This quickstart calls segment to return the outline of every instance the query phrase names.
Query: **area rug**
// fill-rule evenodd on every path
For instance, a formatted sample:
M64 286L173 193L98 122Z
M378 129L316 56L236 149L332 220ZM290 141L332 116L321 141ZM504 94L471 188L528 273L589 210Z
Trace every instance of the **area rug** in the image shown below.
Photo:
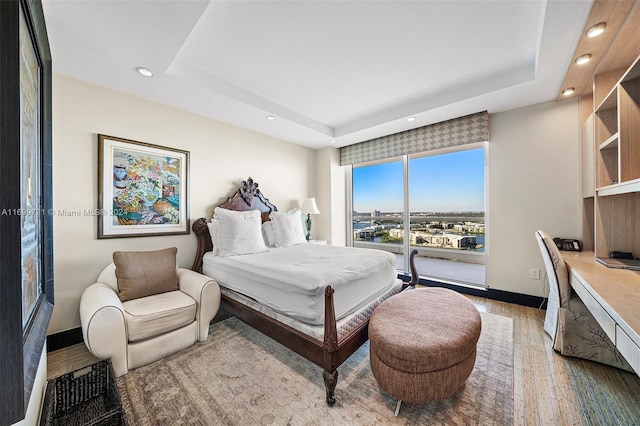
M513 421L513 319L482 312L482 328L475 367L464 387L454 395L442 401L424 404L403 404L398 418L393 415L396 401L379 387L370 369L368 341L340 367L336 393L337 401L334 407L326 406L322 369L233 317L211 325L209 339L159 361L131 371L116 381L129 425L342 425L404 424L439 425L510 425Z

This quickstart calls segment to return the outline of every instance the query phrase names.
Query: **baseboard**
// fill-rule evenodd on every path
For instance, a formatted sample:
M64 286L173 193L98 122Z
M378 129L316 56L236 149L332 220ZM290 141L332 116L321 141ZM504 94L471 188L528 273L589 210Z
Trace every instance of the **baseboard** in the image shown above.
M47 352L51 352L57 350L74 345L79 343L83 343L83 338L82 331L81 327L76 328L53 334L47 336Z
M433 287L441 287L451 289L461 293L519 305L529 307L546 309L546 298L500 290L488 288L489 289L481 289L459 285L452 284L420 278L418 284ZM404 281L409 282L411 277L408 275L398 275Z
M461 293L524 306L546 309L546 300L540 297L492 289L477 289L469 287L454 285L420 278L419 284L427 286L448 288ZM53 334L47 336L47 353L83 342L82 329L79 327L62 332ZM229 314L220 310L212 322L220 321L229 317ZM411 278L407 275L398 276L404 281L409 282Z

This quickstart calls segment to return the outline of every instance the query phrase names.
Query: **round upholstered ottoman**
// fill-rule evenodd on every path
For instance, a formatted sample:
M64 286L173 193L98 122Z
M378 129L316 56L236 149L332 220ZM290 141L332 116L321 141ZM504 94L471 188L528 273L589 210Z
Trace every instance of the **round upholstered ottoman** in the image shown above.
M454 291L442 288L422 288L403 292L388 299L374 310L370 320L369 329L371 369L380 386L388 393L399 400L396 415L402 401L421 403L447 398L461 388L473 369L476 357L476 348L481 329L480 315L471 301Z

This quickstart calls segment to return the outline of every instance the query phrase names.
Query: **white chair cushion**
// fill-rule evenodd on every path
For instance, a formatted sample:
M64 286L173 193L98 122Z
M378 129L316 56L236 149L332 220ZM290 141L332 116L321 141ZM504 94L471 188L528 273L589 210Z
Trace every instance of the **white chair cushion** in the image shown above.
M179 290L159 294L131 300L123 302L128 333L128 338L130 343L154 337L182 327L189 324L195 320L197 308L197 302Z

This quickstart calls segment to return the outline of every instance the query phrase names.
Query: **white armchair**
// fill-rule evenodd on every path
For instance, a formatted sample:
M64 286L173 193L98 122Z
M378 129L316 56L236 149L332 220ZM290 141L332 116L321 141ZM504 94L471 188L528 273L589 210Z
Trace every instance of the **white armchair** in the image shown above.
M95 283L89 286L82 295L80 305L80 314L84 341L89 351L95 356L101 359L111 358L116 377L126 374L128 370L142 366L172 354L193 344L207 339L209 324L218 311L220 303L220 291L217 283L208 277L190 270L177 268L179 290L161 293L122 302L119 297L115 263L111 263L102 272Z

